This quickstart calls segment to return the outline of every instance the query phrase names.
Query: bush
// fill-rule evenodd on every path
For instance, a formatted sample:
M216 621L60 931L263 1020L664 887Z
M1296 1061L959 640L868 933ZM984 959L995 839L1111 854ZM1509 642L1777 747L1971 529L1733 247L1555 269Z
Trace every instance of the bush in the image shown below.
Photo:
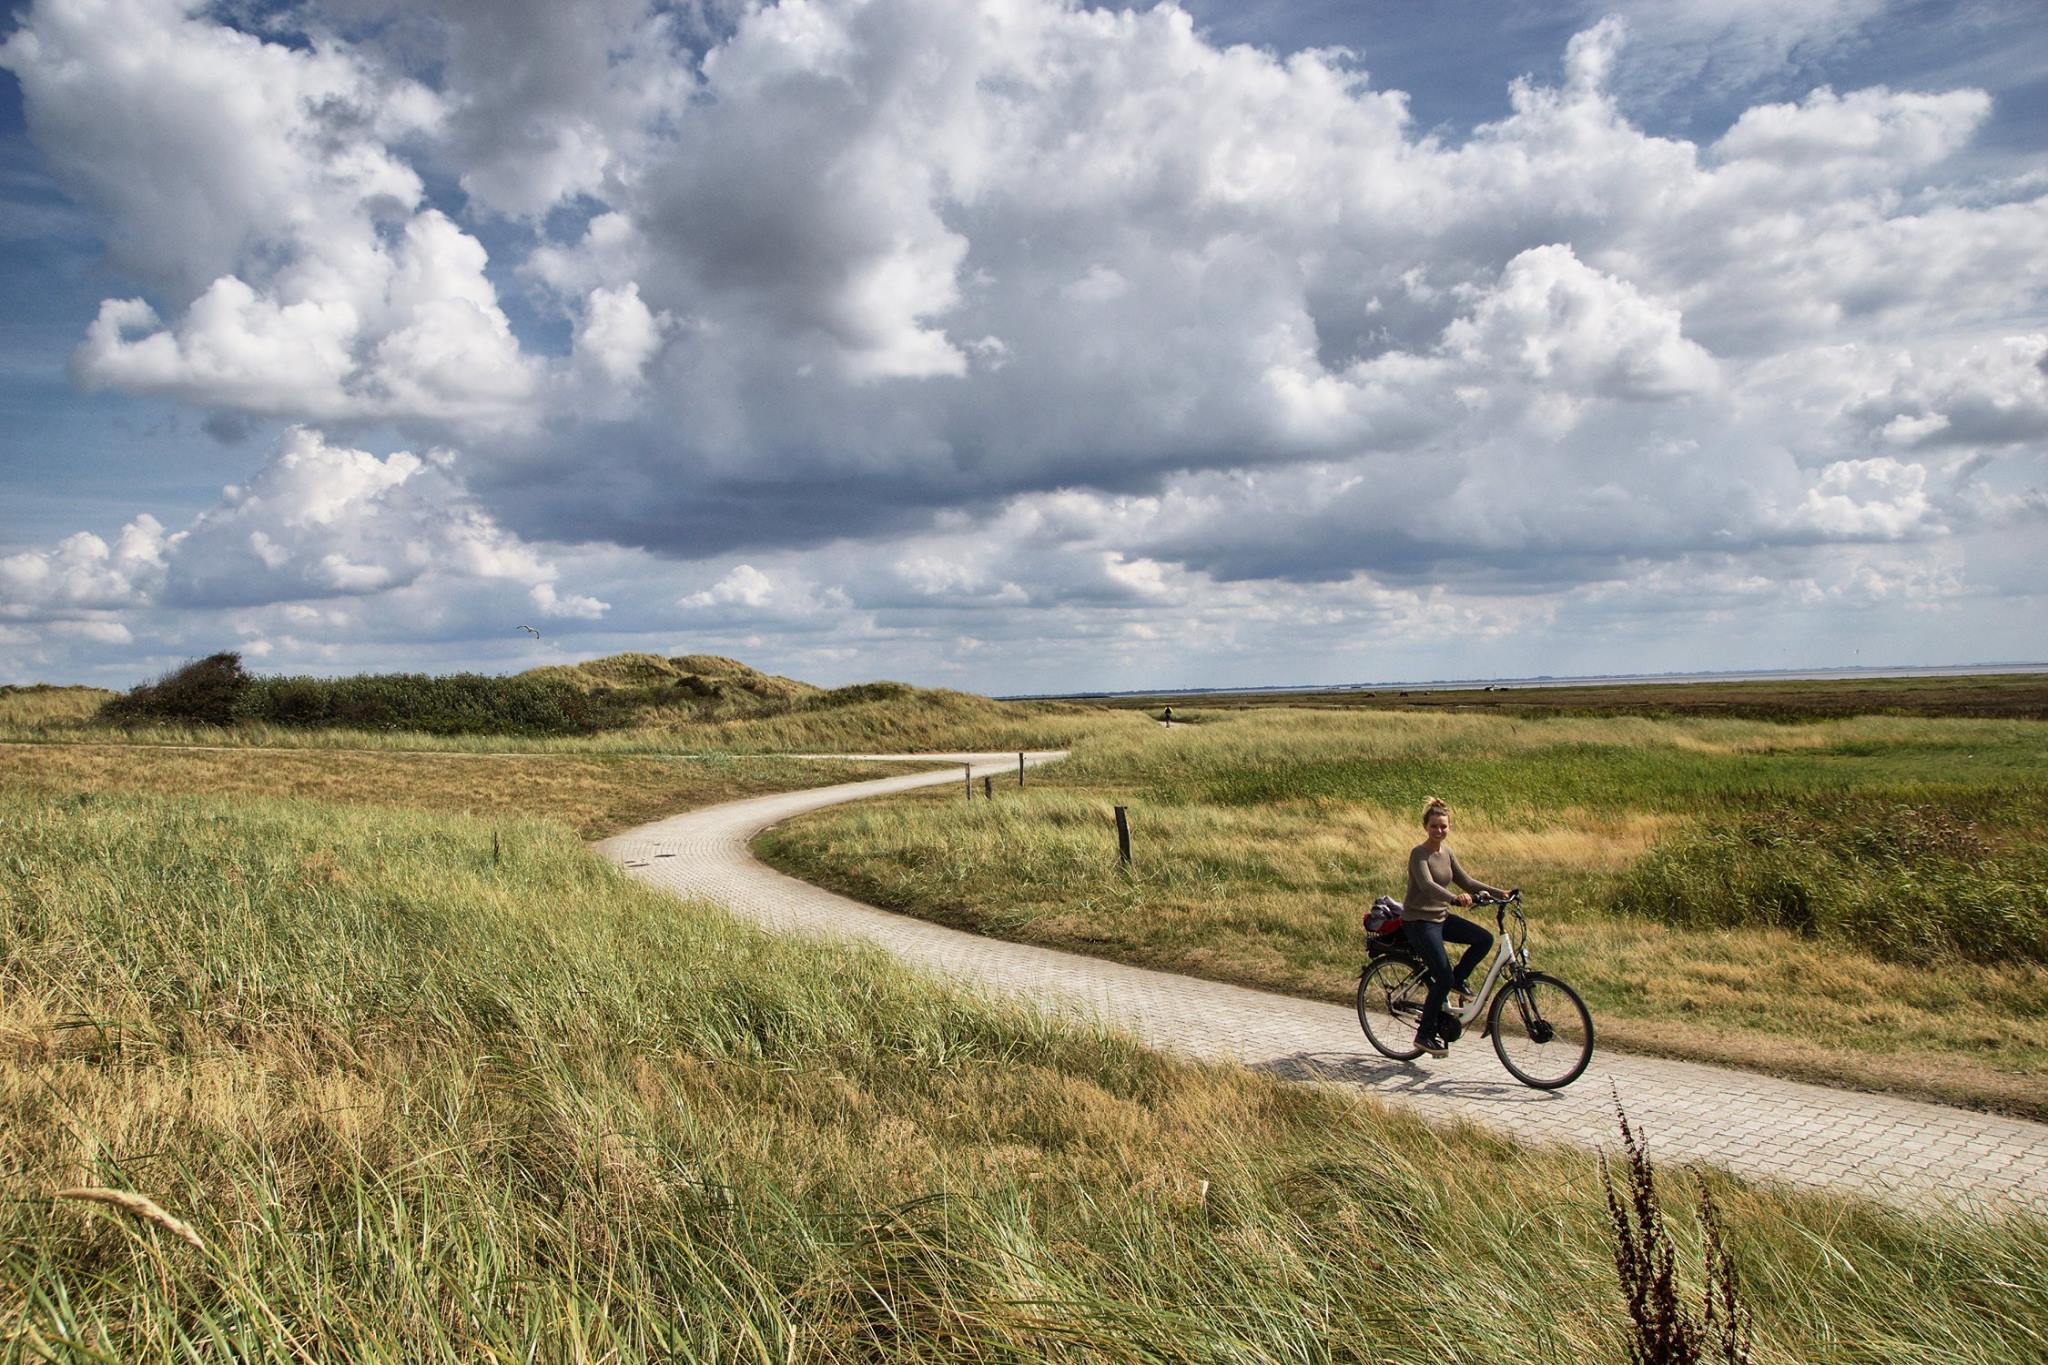
M254 722L297 728L321 727L420 732L441 735L484 734L539 736L589 733L623 718L621 704L608 696L589 694L562 678L528 675L505 677L469 673L441 676L418 674L358 675L338 678L249 676L236 653L222 652L188 664L105 704L98 718L116 724L171 722L219 725Z
M1693 928L1769 926L1811 937L1852 941L1893 961L1949 952L1980 961L2048 961L2048 864L2038 838L2048 813L2040 793L1974 792L1962 808L1953 797L1907 799L1859 794L1766 806L1697 828L1653 849L1626 876L1614 899L1618 908Z
M119 725L163 721L227 725L237 719L252 680L243 668L238 652L220 652L189 663L106 703L98 713L100 719Z
M285 677L252 680L241 718L285 726L411 731L442 735L473 734L530 735L583 734L599 729L610 717L611 709L602 695L588 694L564 679L527 676L503 677L467 673L444 676L417 674L358 675L339 678Z

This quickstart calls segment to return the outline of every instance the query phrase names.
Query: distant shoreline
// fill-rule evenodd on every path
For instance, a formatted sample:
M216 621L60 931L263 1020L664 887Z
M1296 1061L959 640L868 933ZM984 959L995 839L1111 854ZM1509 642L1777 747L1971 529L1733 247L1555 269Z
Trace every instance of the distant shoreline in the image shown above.
M1182 688L1141 688L1060 693L1006 694L995 699L1006 701L1079 701L1135 697L1199 697L1256 694L1298 694L1306 696L1405 689L1412 691L1509 690L1542 688L1705 684L1709 683L1785 681L1835 681L1956 677L2048 673L2048 662L1995 662L1963 665L1919 666L1869 666L1826 669L1801 669L1623 675L1540 675L1529 677L1388 681L1323 684L1280 684Z

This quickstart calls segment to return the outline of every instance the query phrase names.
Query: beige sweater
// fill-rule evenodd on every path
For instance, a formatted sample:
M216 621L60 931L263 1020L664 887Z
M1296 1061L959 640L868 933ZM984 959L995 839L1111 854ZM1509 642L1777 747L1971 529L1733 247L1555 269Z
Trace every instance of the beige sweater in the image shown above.
M1471 893L1484 893L1498 897L1505 896L1504 892L1474 879L1465 872L1447 845L1432 855L1426 842L1412 849L1408 861L1408 882L1403 904L1403 920L1439 922L1457 905L1457 892L1452 887Z

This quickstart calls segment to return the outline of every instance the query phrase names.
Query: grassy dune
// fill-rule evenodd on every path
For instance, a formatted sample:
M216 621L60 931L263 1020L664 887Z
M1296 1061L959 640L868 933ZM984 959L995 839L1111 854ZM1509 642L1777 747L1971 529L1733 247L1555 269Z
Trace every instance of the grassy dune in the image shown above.
M1374 893L1398 892L1424 797L1442 794L1458 811L1453 844L1478 876L1528 890L1539 961L1582 987L1610 1043L2048 1116L2048 1049L2037 1026L2048 1005L2048 736L2038 722L1873 717L1794 724L1702 719L1552 718L1269 710L1198 714L1200 723L1103 735L1021 791L971 806L938 793L823 812L769 834L761 848L778 866L884 904L980 931L1331 1000L1348 1000L1360 961L1359 915ZM1128 875L1115 866L1111 805L1132 806L1138 863Z
M114 693L91 687L37 684L25 686L0 685L0 731L51 726L75 726L87 722Z
M0 708L0 743L90 742L141 746L162 745L288 749L424 751L483 754L651 755L689 753L759 754L990 751L1067 748L1095 734L1141 730L1151 723L1138 714L1060 703L1010 703L962 693L916 689L897 684L874 684L822 693L808 702L765 713L706 718L694 712L647 711L630 726L579 736L461 735L352 728L306 728L257 723L223 726L164 723L124 728L99 725L77 714L10 721Z
M560 821L373 810L310 800L144 796L60 797L8 783L0 811L0 1356L7 1359L800 1360L1620 1360L1619 1303L1596 1172L1586 1156L1529 1149L1239 1072L1196 1068L939 988L865 951L782 942L637 887L587 853ZM1765 1361L1995 1362L2041 1358L2048 1288L2039 1221L1912 1220L1843 1200L1785 1195L1714 1178ZM49 1198L73 1185L140 1192L197 1231L200 1249L106 1206ZM1682 1212L1673 1221L1690 1267L1700 1231Z
M828 689L760 671L721 656L627 653L508 676L380 674L325 678L250 675L233 652L191 662L123 695L84 688L0 688L0 742L92 741L143 745L596 754L944 751L1065 748L1086 735L1146 723L1129 712L1057 702L1003 702L976 695L882 681Z

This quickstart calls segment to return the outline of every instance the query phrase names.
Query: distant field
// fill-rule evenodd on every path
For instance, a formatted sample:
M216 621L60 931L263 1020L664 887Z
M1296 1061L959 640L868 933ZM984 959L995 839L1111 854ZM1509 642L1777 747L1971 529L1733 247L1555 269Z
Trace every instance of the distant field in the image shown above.
M1491 690L1414 687L1319 693L1249 691L1175 696L1166 694L1092 699L1097 705L1157 712L1164 706L1202 713L1273 705L1296 709L1452 710L1522 716L1565 715L1683 715L1792 720L1863 714L2048 719L2048 673L2024 673L1942 677L1862 678L1843 680L1774 680L1644 684L1517 686Z
M1621 1361L1623 1316L1597 1170L1588 1154L1536 1149L1233 1069L1201 1069L932 983L865 949L784 941L636 885L589 853L560 819L463 815L256 796L72 794L7 782L0 805L0 1358L27 1360L1313 1361ZM1854 1199L1793 1195L1710 1175L1758 1337L1757 1361L2037 1361L2048 1296L2040 1220L1899 1217ZM77 1185L140 1193L192 1227L202 1247L102 1205L50 1197ZM1687 1180L1666 1182L1688 1294L1700 1235ZM451 794L427 784L385 793L432 807ZM149 778L166 786L221 778L172 767Z
M902 773L905 766L838 761L724 756L683 760L573 755L512 756L414 751L369 752L245 747L211 751L136 744L0 744L0 787L57 796L116 793L185 796L301 797L347 805L371 805L468 814L542 816L561 821L590 840L687 809L743 797Z
M1187 713L1193 723L1101 736L991 804L927 794L825 811L764 835L762 853L785 870L895 908L987 933L1331 1000L1348 1000L1362 956L1359 917L1374 894L1398 893L1425 796L1443 795L1457 810L1453 845L1479 877L1528 890L1538 959L1585 990L1609 1044L2048 1116L2048 802L2048 728L2035 721L1869 717L1780 723L1708 718L1584 717L1257 708ZM1137 863L1128 875L1116 866L1110 819L1113 804L1131 807Z

